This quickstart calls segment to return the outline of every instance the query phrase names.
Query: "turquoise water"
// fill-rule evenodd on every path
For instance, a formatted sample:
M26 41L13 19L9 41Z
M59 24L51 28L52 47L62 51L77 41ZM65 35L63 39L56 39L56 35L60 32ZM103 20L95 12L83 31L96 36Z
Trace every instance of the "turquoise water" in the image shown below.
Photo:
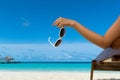
M90 71L91 65L91 63L13 63L9 64L5 63L7 64L0 64L0 70L30 70L45 71Z

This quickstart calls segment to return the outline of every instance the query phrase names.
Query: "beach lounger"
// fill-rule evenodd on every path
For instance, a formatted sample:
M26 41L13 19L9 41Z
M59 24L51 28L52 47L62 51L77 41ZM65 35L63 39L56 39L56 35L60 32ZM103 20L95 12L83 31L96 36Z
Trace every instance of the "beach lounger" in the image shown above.
M103 50L105 51L101 51L103 52L99 54L96 59L92 61L92 65L91 69L90 80L93 80L93 74L94 70L102 70L106 71L104 70L108 71L106 70L111 71L120 71L120 49L116 49L108 48L108 49Z

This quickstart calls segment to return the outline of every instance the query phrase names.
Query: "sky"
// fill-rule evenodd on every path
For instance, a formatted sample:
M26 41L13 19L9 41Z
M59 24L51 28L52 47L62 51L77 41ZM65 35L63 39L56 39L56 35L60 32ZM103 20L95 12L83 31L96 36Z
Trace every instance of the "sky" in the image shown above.
M90 61L96 57L103 49L93 44L87 40L73 28L67 26L65 27L66 33L62 40L62 44L59 47L55 48L49 44L48 39L49 35L51 37L51 41L54 43L59 36L59 30L56 26L52 26L52 24L57 18L62 17L75 20L86 27L87 28L100 35L103 36L105 33L118 17L120 14L120 0L68 0L17 0L0 0L0 48L0 52L2 56L10 55L16 58L16 60L23 61ZM26 50L28 54L29 52L29 48L31 52L31 58L29 57L28 56L29 60L24 58L26 56L25 52ZM18 53L22 57L18 59L17 58ZM86 54L81 54L81 53L85 53ZM39 58L42 57L41 59ZM83 59L80 58L85 58Z

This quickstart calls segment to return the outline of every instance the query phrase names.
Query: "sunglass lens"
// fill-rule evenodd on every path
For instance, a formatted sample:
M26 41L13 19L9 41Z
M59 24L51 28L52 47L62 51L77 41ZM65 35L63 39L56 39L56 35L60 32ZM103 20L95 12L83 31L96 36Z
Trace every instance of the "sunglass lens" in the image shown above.
M62 41L60 38L55 44L56 47L59 46Z
M65 29L63 27L60 32L60 37L63 37L65 33Z

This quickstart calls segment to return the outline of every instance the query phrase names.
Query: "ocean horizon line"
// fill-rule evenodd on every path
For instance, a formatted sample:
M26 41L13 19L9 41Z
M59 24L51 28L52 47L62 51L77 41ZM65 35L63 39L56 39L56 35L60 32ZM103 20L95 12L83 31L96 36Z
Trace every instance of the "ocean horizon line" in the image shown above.
M49 62L44 61L46 62L23 62L17 61L15 62L0 62L0 64L7 64L11 63L9 64L14 63L92 63L90 62L61 62L57 61L53 62L55 61Z

